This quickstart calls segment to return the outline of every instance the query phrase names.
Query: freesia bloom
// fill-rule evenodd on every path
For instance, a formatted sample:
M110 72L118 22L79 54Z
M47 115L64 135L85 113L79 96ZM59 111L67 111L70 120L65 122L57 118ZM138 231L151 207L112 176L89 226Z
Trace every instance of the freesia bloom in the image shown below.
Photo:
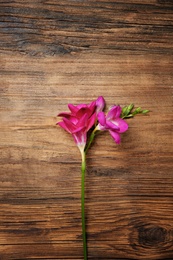
M68 104L68 109L69 107L70 112L63 112L57 115L63 117L61 122L56 123L59 125L72 135L76 143L80 149L80 150L84 150L85 144L86 146L87 137L87 133L92 127L96 121L98 112L102 111L105 105L105 101L103 97L98 97L98 99L94 101L89 104L80 104L76 106L72 104Z
M98 130L108 130L116 143L119 144L121 140L120 138L120 134L128 130L128 125L124 120L120 118L121 112L121 107L115 105L110 108L107 115L104 114L104 112L99 112L98 115L98 121L99 123L97 127Z

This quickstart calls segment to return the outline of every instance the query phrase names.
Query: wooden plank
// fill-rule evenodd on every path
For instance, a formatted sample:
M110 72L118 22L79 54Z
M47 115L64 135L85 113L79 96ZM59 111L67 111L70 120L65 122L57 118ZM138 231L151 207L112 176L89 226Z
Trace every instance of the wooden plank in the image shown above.
M82 50L87 51L93 49L97 51L107 49L111 51L115 49L122 50L130 50L147 51L149 48L151 52L163 53L172 52L172 1L147 1L143 2L135 1L123 1L119 2L103 1L89 1L85 2L77 1L51 1L31 1L28 3L19 1L13 2L2 2L0 5L0 10L3 22L1 32L2 39L1 48L8 51L12 50L33 56L34 55L55 55L66 54Z
M129 119L129 129L122 137L122 144L117 146L107 132L97 136L87 156L86 193L86 211L87 235L89 259L95 260L132 259L173 259L173 203L172 122L172 103L173 61L172 57L173 37L173 1L157 1L121 0L117 2L107 1L74 1L32 0L28 2L17 0L15 1L1 1L0 6L0 73L1 77L0 86L0 245L0 260L45 259L82 259L82 245L80 207L80 169L81 159L72 137L56 126L58 112L67 110L67 103L88 103L102 94L107 102L106 112L112 104L125 105L131 103L151 111L149 115Z

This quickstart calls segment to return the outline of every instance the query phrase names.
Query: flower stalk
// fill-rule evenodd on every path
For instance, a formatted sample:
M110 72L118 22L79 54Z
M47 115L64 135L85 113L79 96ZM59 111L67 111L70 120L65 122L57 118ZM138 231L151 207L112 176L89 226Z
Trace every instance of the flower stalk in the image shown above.
M86 232L85 215L85 179L86 163L86 154L83 150L83 152L81 152L82 157L81 174L82 172L81 181L81 207L82 223L82 229L83 245L83 250L84 260L87 260L87 249Z

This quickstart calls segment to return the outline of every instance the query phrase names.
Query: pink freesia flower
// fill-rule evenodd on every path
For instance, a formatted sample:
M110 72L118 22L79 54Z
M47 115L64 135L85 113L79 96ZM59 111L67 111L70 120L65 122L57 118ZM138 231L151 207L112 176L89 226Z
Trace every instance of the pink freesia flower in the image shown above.
M98 112L102 111L105 105L105 101L103 97L98 97L98 99L94 101L89 104L80 104L76 106L72 104L68 104L68 108L70 109L70 112L63 112L57 115L63 117L61 122L56 123L59 125L63 128L68 132L73 135L73 137L77 145L79 146L80 150L84 150L85 144L86 146L87 137L87 133L92 127L96 121Z
M108 130L116 143L119 144L121 140L120 138L120 134L128 130L128 125L124 120L120 118L121 112L121 107L119 106L112 106L108 112L107 117L103 112L99 112L98 115L98 121L99 123L97 127L98 130Z

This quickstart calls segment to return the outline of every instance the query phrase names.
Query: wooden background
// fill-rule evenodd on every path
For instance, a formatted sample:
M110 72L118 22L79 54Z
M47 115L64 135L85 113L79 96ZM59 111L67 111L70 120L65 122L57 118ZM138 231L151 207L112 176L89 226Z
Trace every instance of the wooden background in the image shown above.
M104 0L29 0L1 0L0 5L0 146L0 260L47 259L82 259L82 246L80 208L80 154L71 136L62 129L55 125L57 121L56 115L62 111L66 111L68 103L88 103L101 95L106 98L107 108L113 104L127 105L131 103L151 111L149 115L137 117L129 120L129 130L122 137L122 144L117 146L107 132L97 137L87 156L86 197L86 210L89 259L173 259L173 206L172 117L173 57L173 0L120 0L116 1Z

